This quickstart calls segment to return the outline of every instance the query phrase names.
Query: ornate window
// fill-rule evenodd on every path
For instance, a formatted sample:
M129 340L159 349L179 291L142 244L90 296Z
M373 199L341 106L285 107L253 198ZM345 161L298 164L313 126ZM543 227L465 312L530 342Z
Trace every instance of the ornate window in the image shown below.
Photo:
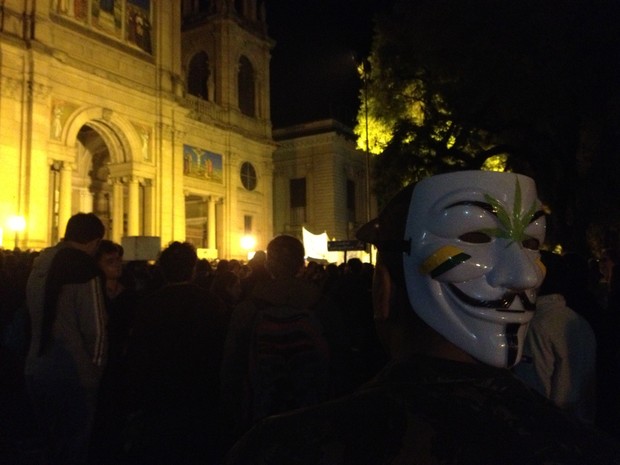
M253 191L256 187L257 183L257 178L256 171L253 165L248 162L244 162L241 167L240 174L241 182L245 189L249 191Z

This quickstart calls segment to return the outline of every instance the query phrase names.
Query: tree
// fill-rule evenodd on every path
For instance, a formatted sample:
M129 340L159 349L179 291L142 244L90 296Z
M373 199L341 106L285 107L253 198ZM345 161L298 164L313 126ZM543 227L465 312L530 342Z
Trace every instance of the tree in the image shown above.
M571 248L584 243L585 230L594 213L583 204L595 200L602 206L618 187L606 189L590 180L600 165L617 170L616 156L606 160L601 151L618 153L618 143L612 135L617 133L618 92L615 88L619 71L618 10L611 0L563 2L556 0L511 2L503 0L401 0L396 2L392 13L378 20L370 60L372 67L362 102L368 102L369 121L378 121L391 136L374 159L375 189L380 200L388 198L403 185L438 172L457 169L478 169L492 156L502 156L508 168L525 172L537 179L541 197L553 212L549 237L552 242L563 242ZM365 107L361 105L356 131L365 145ZM594 137L597 141L584 151L584 140ZM376 138L372 133L376 125L368 125L371 145ZM591 199L592 192L598 192L600 199ZM580 159L590 164L586 169Z

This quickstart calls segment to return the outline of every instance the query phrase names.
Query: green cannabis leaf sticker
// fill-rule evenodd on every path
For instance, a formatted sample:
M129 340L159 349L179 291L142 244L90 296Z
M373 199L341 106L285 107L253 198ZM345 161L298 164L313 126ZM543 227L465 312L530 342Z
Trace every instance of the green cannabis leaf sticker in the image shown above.
M508 213L501 203L496 199L485 193L485 199L492 207L502 227L485 229L481 231L493 237L506 239L510 239L514 242L521 243L530 236L525 234L525 230L530 223L536 211L536 202L534 201L528 211L522 215L521 211L522 197L518 178L516 181L515 195L512 216Z

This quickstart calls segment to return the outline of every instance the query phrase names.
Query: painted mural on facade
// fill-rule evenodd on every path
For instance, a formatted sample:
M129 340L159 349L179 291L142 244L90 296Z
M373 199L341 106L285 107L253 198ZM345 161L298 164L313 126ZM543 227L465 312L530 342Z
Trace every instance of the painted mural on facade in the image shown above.
M223 182L222 155L211 152L200 148L184 145L184 175L210 180L211 181L221 183Z
M151 12L151 0L52 0L52 11L91 26L96 30L126 41L148 53L152 53Z
M148 53L152 53L151 42L150 0L128 0L126 14L127 21L126 26L126 37L129 42L134 44L143 50Z

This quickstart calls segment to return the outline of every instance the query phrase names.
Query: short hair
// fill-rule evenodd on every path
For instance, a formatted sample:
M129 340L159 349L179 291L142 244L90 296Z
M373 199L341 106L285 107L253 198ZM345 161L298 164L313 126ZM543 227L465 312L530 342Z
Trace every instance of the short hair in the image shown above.
M259 251L256 251L253 257L248 261L248 265L253 269L257 268L258 267L264 267L267 259L266 252L262 250L257 250Z
M276 278L296 276L304 264L305 256L305 252L304 247L300 240L290 235L279 235L272 239L267 247L267 255L266 266L271 275Z
M103 239L99 244L97 250L95 254L95 259L98 260L104 255L116 253L122 258L124 254L124 248L119 244L109 240Z
M168 245L168 247L161 252L158 261L159 266L164 277L167 281L172 283L190 281L193 277L198 258L196 251L193 245L187 242L182 242L174 241Z
M105 233L105 228L101 220L93 213L77 213L68 220L64 237L64 240L78 243L85 244L97 239L102 239Z
M220 297L224 296L227 290L227 288L231 286L240 281L239 276L230 270L226 270L215 274L212 282L210 288L210 290Z
M361 260L358 258L354 257L347 260L347 265L349 269L349 272L353 274L359 274L361 273L363 268L363 264Z

